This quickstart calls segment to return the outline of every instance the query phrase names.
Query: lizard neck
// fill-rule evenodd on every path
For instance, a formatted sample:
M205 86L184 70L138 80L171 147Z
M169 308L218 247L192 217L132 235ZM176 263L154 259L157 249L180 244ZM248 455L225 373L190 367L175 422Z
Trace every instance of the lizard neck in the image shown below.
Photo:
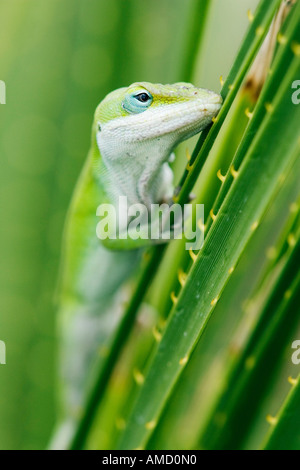
M101 149L101 159L98 159L99 165L97 172L110 201L117 207L120 196L126 196L129 204L135 204L140 203L149 208L154 203L159 203L163 200L169 199L172 195L172 180L173 174L167 162L170 156L172 148L171 145L166 145L165 139L163 142L158 138L151 141L140 142L135 145L131 143L127 144L117 145L112 148L107 148Z

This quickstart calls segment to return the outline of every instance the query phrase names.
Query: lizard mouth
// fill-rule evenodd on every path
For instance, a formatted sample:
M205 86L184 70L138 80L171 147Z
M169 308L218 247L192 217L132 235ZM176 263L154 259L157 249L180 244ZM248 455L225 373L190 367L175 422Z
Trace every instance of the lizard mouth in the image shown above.
M168 134L177 133L180 141L183 136L185 139L195 134L202 131L212 120L219 112L222 105L222 99L220 95L210 92L209 100L204 100L201 98L184 103L180 103L170 106L169 112L162 113L160 120L153 128L154 132L161 135Z

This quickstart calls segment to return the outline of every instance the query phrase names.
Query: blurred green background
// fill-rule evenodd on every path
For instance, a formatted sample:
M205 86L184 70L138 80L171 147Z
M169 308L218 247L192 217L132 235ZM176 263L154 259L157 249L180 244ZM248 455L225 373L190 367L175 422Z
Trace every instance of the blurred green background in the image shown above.
M1 216L0 245L1 272L0 277L0 340L5 341L7 349L7 365L0 365L0 449L41 449L47 444L55 419L56 346L54 293L59 263L61 238L65 215L73 188L88 151L93 110L108 91L141 80L164 83L184 80L182 66L196 4L194 0L72 0L0 0L0 79L7 83L7 105L0 105L0 152L1 160L0 183L0 212ZM220 91L219 76L226 76L248 23L247 10L256 8L257 0L214 0L210 11L204 51L198 58L192 81L197 85Z

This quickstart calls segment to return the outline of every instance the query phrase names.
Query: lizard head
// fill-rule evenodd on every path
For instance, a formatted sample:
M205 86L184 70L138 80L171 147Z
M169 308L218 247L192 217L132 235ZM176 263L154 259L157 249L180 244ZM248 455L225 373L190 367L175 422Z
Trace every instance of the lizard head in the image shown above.
M103 179L106 192L110 194L109 198L116 201L119 194L126 195L130 201L143 203L150 207L152 202L167 200L171 197L173 189L172 184L173 174L167 163L174 148L179 143L204 129L210 123L221 107L222 99L219 95L208 90L198 88L188 83L178 83L171 85L152 84L147 82L138 82L128 87L116 90L105 97L96 110L93 131L93 145L96 150L94 154L95 162L95 176ZM98 158L97 147L102 158Z
M139 82L131 85L127 88L120 88L107 95L97 108L94 122L98 145L102 154L109 152L110 147L116 149L116 145L124 146L151 141L153 146L156 142L167 151L171 150L180 142L203 130L212 120L219 110L222 102L221 96L209 90L198 88L189 83L178 83L171 85L152 84L147 82Z

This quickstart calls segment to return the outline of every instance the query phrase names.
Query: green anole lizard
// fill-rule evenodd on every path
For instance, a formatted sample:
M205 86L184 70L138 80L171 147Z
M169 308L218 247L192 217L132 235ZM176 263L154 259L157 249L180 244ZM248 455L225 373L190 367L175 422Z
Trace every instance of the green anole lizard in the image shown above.
M165 85L141 82L111 92L97 107L93 122L91 148L72 201L68 216L64 240L63 260L61 274L59 325L61 340L61 354L63 394L63 420L75 418L81 406L92 365L101 348L106 342L118 317L122 286L134 273L140 258L141 247L158 242L150 239L133 240L126 236L127 226L122 220L122 207L119 203L121 196L127 196L128 205L141 203L149 209L152 204L170 200L173 193L173 174L168 162L175 147L181 142L203 130L210 123L221 107L222 99L218 94L208 90L197 88L188 83ZM117 228L123 236L100 240L95 231L98 223L97 208L102 204L112 204L121 222Z

